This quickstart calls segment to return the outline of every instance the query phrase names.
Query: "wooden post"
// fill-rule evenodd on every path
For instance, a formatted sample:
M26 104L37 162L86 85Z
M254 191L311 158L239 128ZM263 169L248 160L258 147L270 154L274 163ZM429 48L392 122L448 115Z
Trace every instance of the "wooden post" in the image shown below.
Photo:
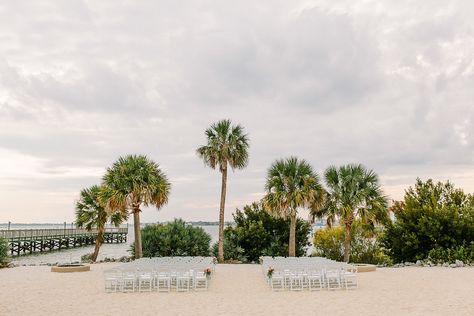
M10 230L10 228L11 222L9 220L8 225L8 230Z

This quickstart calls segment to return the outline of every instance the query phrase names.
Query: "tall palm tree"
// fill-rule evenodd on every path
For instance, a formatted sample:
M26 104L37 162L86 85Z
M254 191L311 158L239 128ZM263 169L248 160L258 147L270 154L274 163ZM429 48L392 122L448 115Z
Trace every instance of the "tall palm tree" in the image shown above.
M351 229L353 221L358 217L365 223L373 225L379 222L383 222L388 219L387 200L382 191L379 182L377 174L371 170L366 169L362 164L349 164L338 168L333 166L329 167L325 172L325 180L327 187L327 194L324 205L319 208L315 208L310 212L315 218L327 217L327 222L330 227L338 218L345 229L344 252L344 261L349 263L351 240Z
M103 178L103 184L105 188L102 194L101 199L105 202L106 208L109 212L118 210L124 213L130 211L133 215L134 221L135 243L135 258L142 258L142 249L140 219L141 205L146 207L152 205L159 209L167 203L171 185L166 176L160 169L158 164L150 160L146 156L140 155L129 155L125 157L120 157L107 171Z
M97 185L81 190L79 201L76 202L76 225L81 228L84 228L89 231L95 228L97 229L97 235L95 243L95 249L91 259L92 262L96 262L100 247L102 245L106 222L110 219L110 223L116 226L127 220L127 214L119 212L107 213L104 207L99 202L99 196L101 189L101 187Z
M296 221L298 209L306 207L317 207L323 202L324 194L324 190L321 185L318 177L309 163L304 160L293 157L288 158L275 161L268 170L265 188L266 194L263 199L263 204L266 210L271 214L278 217L290 218L289 256L295 256L296 248Z
M202 146L197 149L197 155L203 160L205 164L213 169L219 168L222 176L221 181L221 191L219 219L218 261L224 262L224 216L228 168L229 166L233 169L242 169L246 167L248 163L248 157L249 141L248 137L244 132L243 126L237 125L232 125L231 120L222 120L211 125L205 132L207 139L207 144Z

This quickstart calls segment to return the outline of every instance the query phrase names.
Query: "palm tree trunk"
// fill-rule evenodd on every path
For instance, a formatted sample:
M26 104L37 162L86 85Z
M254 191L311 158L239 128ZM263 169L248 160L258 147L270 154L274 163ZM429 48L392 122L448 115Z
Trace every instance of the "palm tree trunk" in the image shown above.
M134 207L133 211L134 225L135 243L134 241L135 249L135 258L137 259L142 257L142 245L141 234L140 219L140 215L139 217L140 210L138 207Z
M99 252L100 247L103 241L104 229L103 227L99 227L98 230L96 239L95 243L95 247L94 252L91 258L92 263L93 262L96 262Z
M345 231L344 250L344 261L348 263L349 261L350 254L351 238L351 222L345 222Z
M219 229L218 252L218 261L220 262L224 262L224 219L225 201L226 195L227 173L227 168L224 168L222 171L221 197L220 203L219 222Z
M292 214L290 216L290 227L289 246L289 256L291 257L295 257L296 255L296 215L293 211Z

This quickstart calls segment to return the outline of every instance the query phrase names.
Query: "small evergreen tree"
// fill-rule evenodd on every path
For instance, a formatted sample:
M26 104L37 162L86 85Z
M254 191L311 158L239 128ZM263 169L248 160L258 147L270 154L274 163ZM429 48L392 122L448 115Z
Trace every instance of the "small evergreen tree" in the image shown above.
M474 196L464 193L461 189L457 189L450 183L435 183L431 180L424 182L418 179L415 185L407 190L403 202L396 203L392 208L395 214L396 220L388 225L382 242L395 262L413 261L425 259L432 255L438 261L452 261L456 252L458 257L464 257L465 249L469 255L474 239ZM470 260L474 260L473 256Z
M211 236L200 227L195 227L189 224L186 224L184 220L180 219L176 219L172 222L147 225L141 230L142 234L143 257L150 257L175 256L210 256L210 246Z
M266 212L261 204L254 203L244 207L242 211L237 209L233 216L235 222L235 226L229 226L225 228L225 238L224 247L226 248L225 255L225 260L235 259L245 262L256 262L260 256L287 256L289 247L288 244L290 232L288 228L290 223L290 219L276 218ZM309 223L301 219L297 219L296 224L296 256L305 256L308 245L310 245L308 237L310 232L310 227ZM214 254L216 249L214 245Z

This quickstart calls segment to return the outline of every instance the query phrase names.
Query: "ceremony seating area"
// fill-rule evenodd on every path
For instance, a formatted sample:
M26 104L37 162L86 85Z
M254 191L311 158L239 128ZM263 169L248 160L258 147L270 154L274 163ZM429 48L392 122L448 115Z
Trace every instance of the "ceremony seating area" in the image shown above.
M215 259L211 257L159 257L157 258L143 258L127 263L121 265L112 269L104 271L105 285L106 292L168 292L172 291L181 292L207 290L209 281L213 272L215 271Z
M267 280L269 285L273 291L280 291L284 290L299 291L307 290L312 291L317 290L354 289L358 287L357 278L357 270L356 266L319 257L301 257L297 258L271 257L262 257L262 270Z

